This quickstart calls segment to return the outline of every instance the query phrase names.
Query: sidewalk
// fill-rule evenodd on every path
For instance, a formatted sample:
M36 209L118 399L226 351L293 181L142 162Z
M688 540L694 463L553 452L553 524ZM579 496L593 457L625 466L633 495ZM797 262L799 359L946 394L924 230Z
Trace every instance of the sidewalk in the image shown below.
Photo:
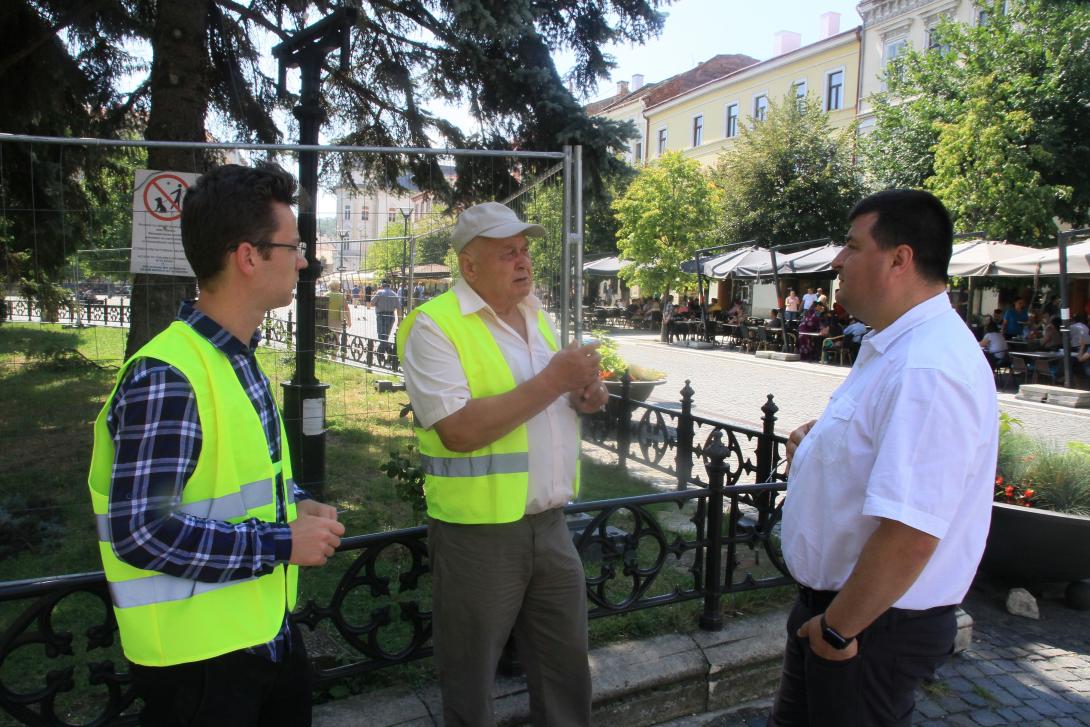
M657 334L620 332L616 337L620 353L631 363L661 370L667 374L667 382L657 387L649 400L656 403L678 403L685 380L690 380L695 391L694 406L699 415L760 429L760 411L769 393L773 394L779 410L776 432L785 436L798 426L820 415L832 393L848 374L851 368L806 362L783 362L757 358L750 354L719 349L699 350L659 342ZM1090 443L1090 409L1074 409L1014 399L1013 393L999 393L998 398L1000 410L1022 421L1024 431L1063 446L1071 439Z

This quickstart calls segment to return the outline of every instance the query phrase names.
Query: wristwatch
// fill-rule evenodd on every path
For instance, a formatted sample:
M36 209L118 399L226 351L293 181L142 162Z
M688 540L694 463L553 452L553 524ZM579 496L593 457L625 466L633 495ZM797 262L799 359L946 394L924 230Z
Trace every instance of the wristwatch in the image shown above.
M827 623L824 612L820 618L820 623L822 636L825 642L837 650L841 650L845 649L855 640L855 636L849 637L845 637Z

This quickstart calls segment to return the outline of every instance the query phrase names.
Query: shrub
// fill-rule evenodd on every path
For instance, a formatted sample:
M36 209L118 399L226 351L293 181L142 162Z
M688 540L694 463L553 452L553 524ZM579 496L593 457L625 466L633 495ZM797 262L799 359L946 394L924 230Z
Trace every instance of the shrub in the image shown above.
M1060 450L1014 429L1021 423L1008 417L1001 422L998 455L995 500L1002 502L1038 507L1064 513L1090 516L1090 447L1073 441L1065 450Z

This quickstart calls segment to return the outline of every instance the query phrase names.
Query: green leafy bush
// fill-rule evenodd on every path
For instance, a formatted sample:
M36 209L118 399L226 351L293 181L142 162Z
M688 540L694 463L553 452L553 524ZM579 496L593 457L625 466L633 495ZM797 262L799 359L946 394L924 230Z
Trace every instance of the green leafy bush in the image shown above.
M1090 516L1090 446L1077 442L1069 443L1066 449L1058 449L1017 430L1021 422L1004 415L1001 419L996 484L996 500L1071 514Z

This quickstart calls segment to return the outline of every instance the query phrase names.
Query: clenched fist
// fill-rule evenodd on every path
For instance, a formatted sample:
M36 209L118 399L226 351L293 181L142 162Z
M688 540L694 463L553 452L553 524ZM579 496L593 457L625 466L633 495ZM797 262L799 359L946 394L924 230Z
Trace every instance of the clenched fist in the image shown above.
M317 566L324 565L340 543L340 537L345 531L344 526L334 518L299 513L297 519L289 523L292 533L292 543L290 563L305 566Z
M598 381L600 356L597 352L598 343L593 343L581 346L574 341L555 354L543 372L547 375L558 395L570 392L580 392Z

